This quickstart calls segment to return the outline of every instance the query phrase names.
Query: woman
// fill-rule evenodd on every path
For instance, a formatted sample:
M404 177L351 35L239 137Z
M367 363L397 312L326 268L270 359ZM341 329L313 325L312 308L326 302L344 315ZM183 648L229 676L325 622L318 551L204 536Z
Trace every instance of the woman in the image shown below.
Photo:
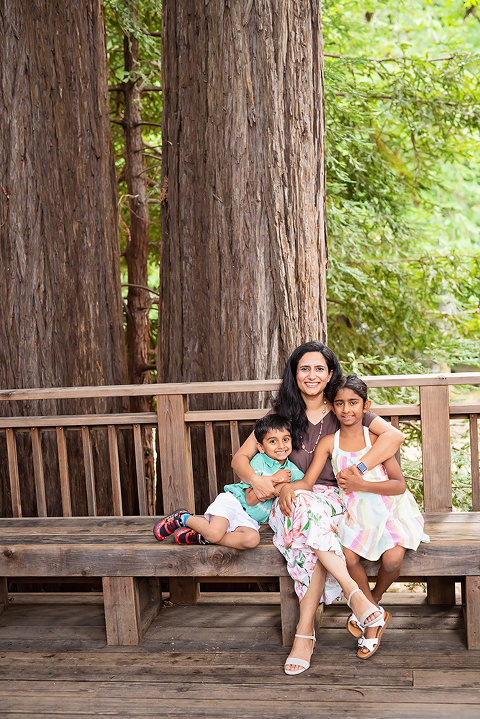
M339 595L339 587L332 575L336 577L347 597L351 597L353 615L358 617L372 607L362 592L353 593L358 586L347 574L340 542L331 519L344 511L331 463L327 462L316 482L313 494L301 490L298 494L295 509L295 522L284 516L276 502L272 509L270 523L275 533L273 542L286 558L288 570L295 582L295 587L300 603L300 617L293 646L285 665L286 674L296 674L307 669L314 646L314 614L323 597L328 604ZM336 355L325 345L318 342L308 342L297 348L287 362L278 396L273 411L290 419L292 426L292 442L295 448L290 455L290 460L305 472L310 465L316 445L322 436L336 432L340 425L332 410L331 390L342 373ZM363 459L362 471L376 466L396 453L403 440L403 434L372 412L367 412L363 422L379 438ZM233 457L232 467L240 479L250 484L260 501L279 495L281 485L275 485L271 478L256 475L249 462L258 451L253 433ZM314 516L315 522L308 523L317 529L315 538L300 531L309 516ZM358 468L350 468L339 473L338 480L343 483L353 476L360 476ZM366 624L381 620L380 612L366 616Z

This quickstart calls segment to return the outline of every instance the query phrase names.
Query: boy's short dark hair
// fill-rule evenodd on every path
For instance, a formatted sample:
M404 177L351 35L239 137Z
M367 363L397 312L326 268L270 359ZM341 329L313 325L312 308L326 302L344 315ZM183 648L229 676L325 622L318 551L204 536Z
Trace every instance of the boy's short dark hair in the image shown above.
M269 414L256 421L254 428L254 434L257 442L261 443L269 430L276 430L280 431L285 428L291 435L291 422L287 419L278 414L272 413L274 414Z

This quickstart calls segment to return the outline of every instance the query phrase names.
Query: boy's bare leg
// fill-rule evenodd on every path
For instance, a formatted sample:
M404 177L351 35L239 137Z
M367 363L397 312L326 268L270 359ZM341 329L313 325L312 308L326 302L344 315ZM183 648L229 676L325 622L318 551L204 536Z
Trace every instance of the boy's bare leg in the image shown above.
M383 594L393 582L397 580L401 572L401 565L406 551L404 547L398 545L385 551L381 559L381 566L379 570L376 583L372 593L374 601L378 604Z
M296 629L296 633L308 636L313 636L316 611L319 605L324 588L326 576L326 571L322 564L317 561L307 590L300 604L300 617ZM312 653L312 640L295 637L290 656L309 661ZM286 663L285 665L287 669L294 671L301 668L299 665Z
M216 543L222 546L230 547L243 550L255 548L260 543L260 535L258 531L249 527L238 527L232 532L226 533L221 540Z
M186 526L200 533L208 542L217 543L223 538L226 533L229 526L229 520L223 517L213 516L208 521L204 516L196 515L190 515L185 522Z

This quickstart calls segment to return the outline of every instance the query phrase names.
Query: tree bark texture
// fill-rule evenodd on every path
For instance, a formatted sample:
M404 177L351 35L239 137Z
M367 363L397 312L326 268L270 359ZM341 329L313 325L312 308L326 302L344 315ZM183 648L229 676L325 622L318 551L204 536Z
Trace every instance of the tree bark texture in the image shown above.
M0 112L2 135L0 150L0 213L3 222L0 232L0 388L44 387L125 383L127 377L121 303L116 185L110 134L104 25L100 0L84 0L74 3L57 0L13 0L0 3ZM34 402L15 407L0 403L0 414L26 414L121 410L122 402L97 401L93 402ZM46 473L48 513L59 514L57 478L53 469ZM110 482L108 470L97 474L97 501L102 514L103 483ZM80 478L74 479L73 500L79 514L83 505ZM28 446L18 439L27 484L29 472ZM24 514L35 512L34 498ZM54 459L46 447L45 464ZM72 449L72 465L81 460ZM8 493L3 476L3 501ZM101 450L96 458L102 471Z
M163 187L168 190L162 217L161 299L158 340L158 381L228 380L279 377L289 353L303 341L326 338L326 292L325 277L327 260L325 202L323 56L320 1L311 0L247 0L233 3L222 0L163 0L162 83L164 95L163 130Z

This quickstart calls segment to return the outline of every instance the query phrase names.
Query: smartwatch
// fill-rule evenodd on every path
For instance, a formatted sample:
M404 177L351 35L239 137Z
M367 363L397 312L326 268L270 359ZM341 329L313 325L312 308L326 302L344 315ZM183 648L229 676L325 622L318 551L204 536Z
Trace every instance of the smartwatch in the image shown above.
M359 471L362 475L367 471L367 467L363 462L359 462L356 466Z

